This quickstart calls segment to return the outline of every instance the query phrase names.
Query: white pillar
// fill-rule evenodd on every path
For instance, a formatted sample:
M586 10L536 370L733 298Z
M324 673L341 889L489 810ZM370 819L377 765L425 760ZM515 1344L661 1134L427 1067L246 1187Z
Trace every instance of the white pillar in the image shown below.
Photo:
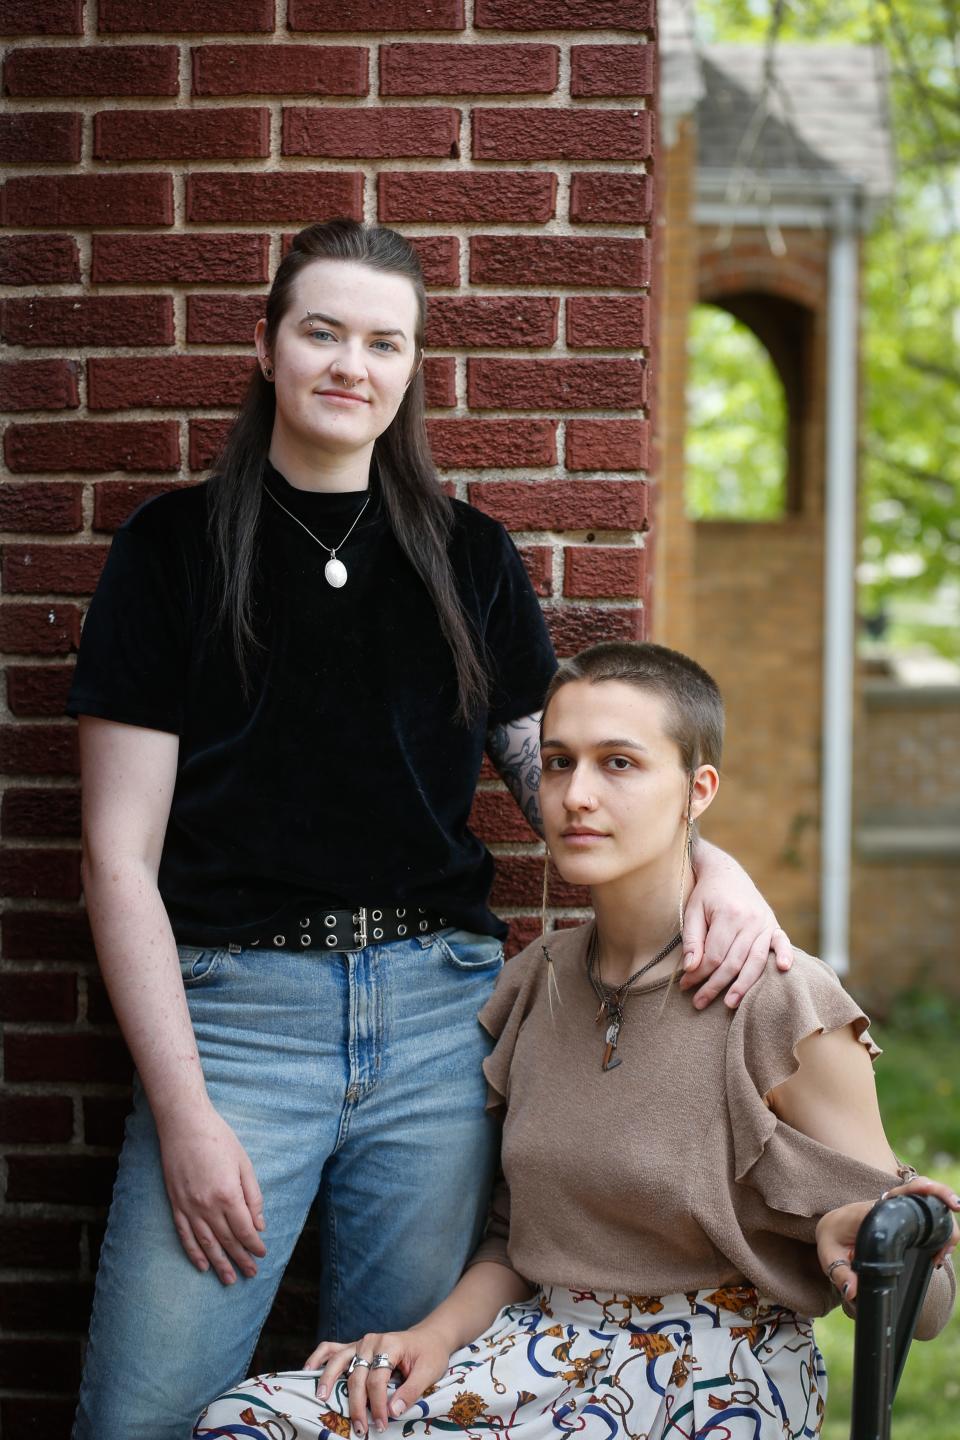
M849 967L849 903L852 838L853 687L855 660L855 598L858 400L859 236L855 196L847 194L834 200L828 279L825 538L825 559L822 754L821 894L820 956L842 975Z

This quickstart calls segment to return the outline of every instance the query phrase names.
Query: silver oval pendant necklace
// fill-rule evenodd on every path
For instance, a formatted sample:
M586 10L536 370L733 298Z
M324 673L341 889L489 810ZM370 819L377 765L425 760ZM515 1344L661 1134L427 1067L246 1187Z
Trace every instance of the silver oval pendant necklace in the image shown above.
M264 489L277 506L315 541L329 556L324 568L324 576L328 584L333 588L340 589L347 583L348 573L344 564L336 554L347 542L370 502L369 494L342 540L334 547L330 547L318 539L316 535L274 495L269 486L265 484Z

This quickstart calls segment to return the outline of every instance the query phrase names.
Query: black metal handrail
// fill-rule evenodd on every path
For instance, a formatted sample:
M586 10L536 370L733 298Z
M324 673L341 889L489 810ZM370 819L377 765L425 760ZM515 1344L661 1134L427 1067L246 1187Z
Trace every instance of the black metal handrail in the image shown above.
M852 1266L858 1277L854 1358L851 1440L889 1440L893 1401L929 1281L935 1255L948 1242L952 1229L952 1213L937 1197L914 1194L892 1196L878 1202L864 1220L858 1232Z

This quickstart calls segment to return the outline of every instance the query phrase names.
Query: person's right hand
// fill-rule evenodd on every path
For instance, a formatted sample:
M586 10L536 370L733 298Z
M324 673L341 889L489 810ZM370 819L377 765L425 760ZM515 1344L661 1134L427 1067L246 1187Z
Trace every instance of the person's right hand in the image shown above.
M258 1272L254 1258L267 1254L259 1232L265 1229L262 1195L250 1160L232 1129L209 1103L185 1119L182 1114L167 1118L160 1128L163 1174L176 1229L185 1253L198 1270L205 1271L212 1267L223 1285L234 1284L238 1270L250 1279Z
M386 1355L392 1364L387 1368L356 1367L348 1378L350 1419L355 1436L366 1436L368 1429L368 1412L377 1433L384 1431L389 1418L401 1416L421 1397L425 1389L443 1375L449 1363L450 1347L446 1339L425 1323L402 1332L368 1333L360 1341L348 1343L322 1342L308 1357L303 1369L322 1369L316 1392L318 1399L326 1399L332 1392L337 1381L347 1370L356 1354L371 1362L377 1355ZM403 1375L403 1381L388 1399L388 1381L394 1372Z
M825 1213L816 1225L816 1240L819 1260L824 1273L839 1291L846 1302L852 1305L856 1298L858 1282L852 1263L857 1235L860 1226L876 1201L850 1203ZM955 1213L960 1211L960 1197L947 1185L924 1176L918 1176L890 1189L881 1198L903 1194L925 1194L937 1196ZM934 1259L938 1266L948 1259L960 1241L960 1230L955 1217L951 1237Z

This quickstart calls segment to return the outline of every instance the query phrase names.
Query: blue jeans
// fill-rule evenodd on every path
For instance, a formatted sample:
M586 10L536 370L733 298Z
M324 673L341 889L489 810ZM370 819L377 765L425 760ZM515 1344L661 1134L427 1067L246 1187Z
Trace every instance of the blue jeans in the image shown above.
M490 1041L476 1020L503 962L500 942L457 929L342 954L248 949L238 952L181 948L181 968L211 1101L245 1146L264 1194L267 1250L256 1277L226 1287L188 1262L175 1232L162 1176L156 1131L143 1091L136 1086L100 1263L74 1440L186 1440L202 1404L247 1374L254 1346L312 1202L320 1194L322 1263L319 1335L350 1340L371 1329L403 1328L417 1321L450 1291L477 1241L484 1220L498 1142L495 1124L484 1111L485 1084L480 1067Z

